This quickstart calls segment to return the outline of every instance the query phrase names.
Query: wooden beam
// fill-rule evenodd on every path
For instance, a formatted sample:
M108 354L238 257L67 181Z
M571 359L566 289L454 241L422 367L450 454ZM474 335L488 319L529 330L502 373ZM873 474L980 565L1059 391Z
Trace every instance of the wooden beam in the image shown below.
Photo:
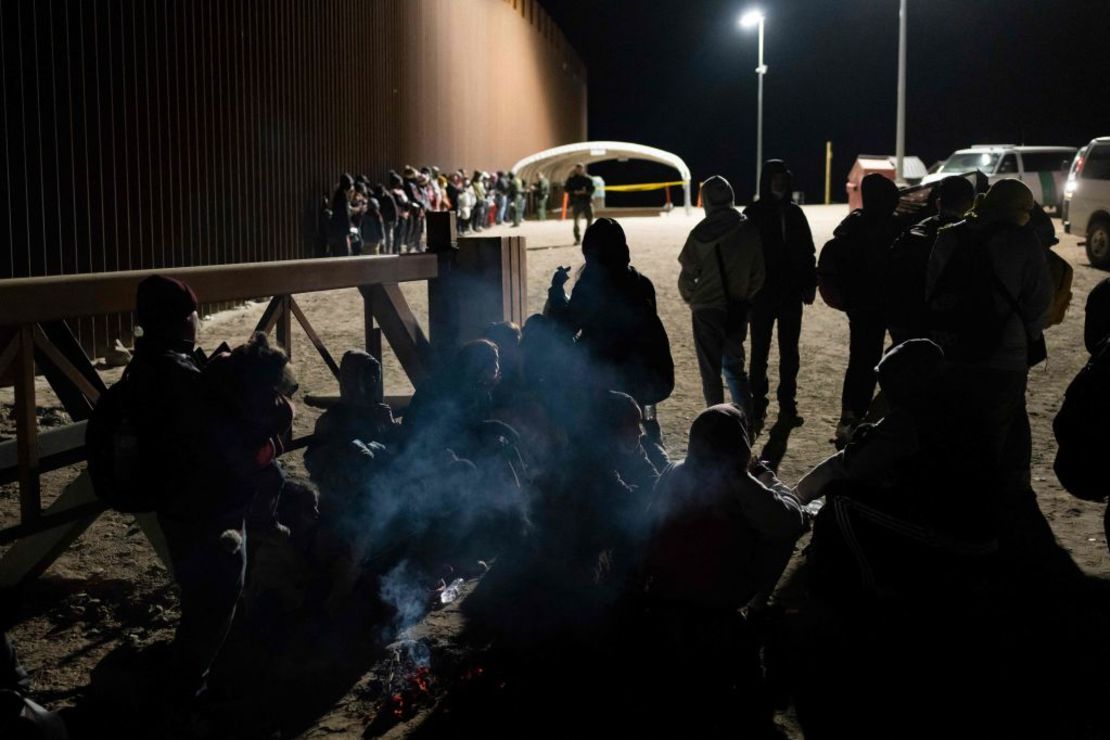
M281 345L290 361L293 359L293 354L291 328L291 321L292 317L290 308L291 296L287 295L275 296L274 300L280 300L281 304L281 308L277 316L276 331L276 336L277 342Z
M1 377L18 354L19 350L19 335L17 331L10 339L7 345L0 354L0 375Z
M255 328L256 333L260 331L264 333L269 334L273 329L278 320L280 314L284 308L283 296L277 295L272 298L268 304Z
M88 380L53 344L46 336L38 325L35 324L33 336L35 344L64 375L69 381L73 383L89 401L95 404L100 396L100 390L93 386Z
M430 344L397 284L379 284L359 287L364 296L369 296L374 317L413 385L417 386L425 380L429 371Z
M17 449L19 468L21 522L32 523L41 513L41 503L35 381L34 344L32 325L26 324L19 327L18 340L20 348L15 381L15 399L17 430Z
M46 472L79 462L84 459L86 420L45 430L38 435L39 459L40 472ZM19 479L19 470L18 439L0 441L0 485L12 482Z
M313 345L316 349L337 380L339 379L339 367L316 332L308 321L299 305L291 295L289 298L289 307L297 320Z
M81 515L75 519L19 540L0 558L0 589L17 587L45 571L56 558L92 524L103 509L93 490L88 473L83 471L58 497L47 511L48 515L62 514L67 511Z
M375 283L398 283L436 278L438 263L434 254L349 257L126 271L0 280L0 326L10 326L90 315L134 311L137 284L150 275L159 274L179 279L189 283L203 303L241 300L270 295L284 295L337 289Z

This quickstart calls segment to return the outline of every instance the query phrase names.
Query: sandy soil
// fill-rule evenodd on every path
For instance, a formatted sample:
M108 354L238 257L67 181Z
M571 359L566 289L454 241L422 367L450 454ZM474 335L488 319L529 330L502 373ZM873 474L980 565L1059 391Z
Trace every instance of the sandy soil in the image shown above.
M169 639L176 616L176 599L164 569L129 518L111 513L102 516L50 569L14 607L18 623L12 631L42 704L59 705L74 703L89 682L91 672L104 657L123 644L146 645ZM1033 474L1040 505L1060 542L1087 574L1110 579L1110 559L1102 528L1102 507L1071 498L1060 486L1051 469L1055 448L1050 426L1066 387L1087 357L1082 342L1083 307L1087 292L1107 274L1091 268L1077 239L1060 233L1061 243L1055 249L1075 267L1074 297L1066 322L1048 332L1050 360L1031 374L1028 401L1034 440ZM677 252L699 216L671 215L623 219L635 266L655 282L662 317L670 335L678 375L674 396L659 406L659 415L672 456L683 455L687 428L702 405L688 313L677 293ZM839 411L840 386L847 360L847 317L819 303L806 309L802 334L802 359L798 402L806 423L792 434L779 470L782 478L791 483L832 451L830 441ZM541 309L551 273L557 265L580 265L580 252L572 245L570 224L551 221L492 231L527 236L529 307L532 313ZM352 289L297 297L307 316L337 359L345 349L360 346L363 331L361 297ZM253 303L206 318L200 335L203 347L244 340L262 312L265 304ZM336 393L335 382L305 336L295 329L292 353L303 393ZM367 713L357 685L308 736L354 732ZM846 206L813 206L805 208L818 243L823 243L846 212ZM0 486L0 527L18 521L18 495L16 485ZM387 394L412 390L395 359L387 353L385 364ZM48 503L76 473L72 468L44 476L44 498ZM428 299L423 284L407 284L403 289L418 316L426 317ZM296 434L309 433L319 412L300 403ZM430 631L449 636L452 628L448 612L439 612ZM303 469L298 452L287 460L295 472ZM48 389L40 382L41 403L52 406ZM9 436L13 430L5 413L0 435ZM10 388L0 394L5 410L12 402ZM773 352L771 370L773 380L778 360ZM107 371L106 380L115 379L120 371ZM404 735L403 726L390 735Z

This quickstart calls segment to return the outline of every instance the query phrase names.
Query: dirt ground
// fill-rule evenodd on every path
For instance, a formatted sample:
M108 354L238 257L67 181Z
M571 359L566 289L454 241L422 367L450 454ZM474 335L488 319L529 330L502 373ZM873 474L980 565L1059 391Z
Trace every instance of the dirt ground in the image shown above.
M103 515L55 563L14 608L17 623L11 634L32 677L37 700L50 707L76 703L87 689L92 672L105 657L122 646L146 647L169 639L176 617L176 598L166 572L130 518L110 513ZM1110 560L1102 526L1102 507L1069 497L1051 471L1055 448L1051 427L1065 388L1087 358L1082 341L1083 307L1088 291L1107 274L1091 268L1077 239L1059 232L1061 243L1055 249L1075 267L1074 296L1066 322L1048 331L1049 361L1031 372L1028 399L1033 435L1033 479L1039 503L1059 542L1086 574L1110 580ZM684 454L687 428L702 406L688 311L677 292L677 254L699 214L687 216L678 210L666 216L623 218L635 266L655 282L660 312L670 335L677 372L676 391L657 410L672 458ZM840 386L847 361L847 317L818 302L804 313L798 404L806 423L792 433L780 466L780 477L791 483L833 451L830 441L839 411ZM582 256L571 243L571 224L551 221L493 231L527 237L529 312L541 310L552 271L559 265L579 266ZM361 299L354 289L298 296L303 310L335 357L360 344L363 335ZM372 701L366 699L369 678L365 676L304 732L306 737L347 736L361 732ZM252 303L205 319L199 342L209 349L225 339L232 343L245 339L263 311L264 303ZM337 392L335 382L305 336L295 328L292 354L303 394ZM845 206L810 206L805 209L820 245L847 211ZM19 507L16 485L0 486L0 527L17 523ZM418 629L446 641L455 627L452 608L436 613ZM395 358L387 354L385 365L387 395L411 391ZM44 498L48 503L78 471L70 468L44 476ZM422 283L403 286L417 316L427 317L427 294ZM299 402L296 435L310 433L319 412ZM55 409L39 416L44 427L60 420ZM417 719L393 728L390 737L402 737ZM299 452L287 459L294 471L304 472ZM43 407L51 407L49 390L39 381ZM5 412L0 436L11 436L12 426ZM0 395L6 412L12 402L9 388ZM105 372L106 381L118 377L119 370ZM772 385L778 360L772 353Z

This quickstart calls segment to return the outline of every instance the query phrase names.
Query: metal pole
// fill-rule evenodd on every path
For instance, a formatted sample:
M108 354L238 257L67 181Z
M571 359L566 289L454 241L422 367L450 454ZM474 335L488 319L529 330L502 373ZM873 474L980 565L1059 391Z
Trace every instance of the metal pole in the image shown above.
M899 27L898 76L897 103L896 138L896 181L903 181L905 148L905 110L906 88L906 41L907 19L907 0L900 0Z
M753 200L757 197L760 191L762 163L763 159L762 150L763 128L763 87L766 70L764 63L764 20L761 16L758 26L758 66L756 70L758 77L757 124L756 179Z
M825 194L824 203L828 206L831 202L831 174L832 152L832 145L831 141L826 141L825 174Z

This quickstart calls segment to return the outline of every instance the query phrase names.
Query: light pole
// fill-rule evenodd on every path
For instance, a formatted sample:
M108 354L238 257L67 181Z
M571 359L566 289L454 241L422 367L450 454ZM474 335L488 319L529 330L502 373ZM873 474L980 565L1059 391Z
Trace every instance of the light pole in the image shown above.
M905 111L906 89L906 43L907 21L907 0L900 0L899 30L898 72L896 131L896 181L903 181L905 148Z
M755 71L758 76L757 119L756 164L756 174L755 193L758 197L760 185L762 162L763 96L763 87L764 77L767 71L767 67L764 63L764 28L765 16L760 10L749 10L742 15L739 22L742 28L748 29L758 27L758 65Z

